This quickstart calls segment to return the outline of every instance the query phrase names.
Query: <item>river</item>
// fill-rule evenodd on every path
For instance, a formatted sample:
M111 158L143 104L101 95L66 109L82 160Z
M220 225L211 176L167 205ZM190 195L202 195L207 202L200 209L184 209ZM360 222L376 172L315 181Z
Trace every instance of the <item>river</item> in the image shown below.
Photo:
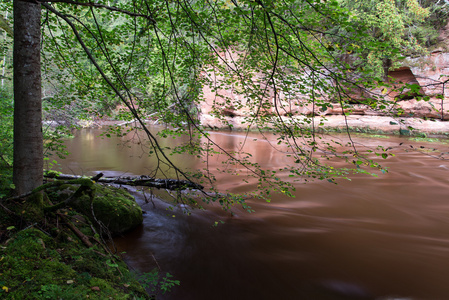
M381 162L390 172L375 177L362 174L354 175L351 181L339 180L337 185L322 181L296 184L295 199L274 194L271 203L248 200L255 213L236 209L234 217L213 205L206 211L195 210L191 215L183 214L180 207L172 211L167 203L156 199L146 205L141 192L133 192L145 212L143 225L125 236L115 239L115 243L131 267L140 271L148 271L157 266L181 281L181 286L157 299L283 299L336 300L340 299L413 300L428 300L449 299L449 161L435 158L433 148L449 152L449 144L413 141L404 137L376 138L356 137L355 141L368 147L380 144L391 149L395 156ZM70 154L57 168L66 173L91 175L101 170L105 175L148 174L156 162L144 154L145 140L127 144L125 138L99 138L100 130L89 129L78 131L75 137L66 142ZM279 168L289 163L287 159L275 150L260 135L229 132L213 132L210 137L230 149L244 144L258 162L263 162L267 168ZM241 178L223 174L216 177L220 189L235 192L251 192L255 187L254 183L244 183ZM195 159L175 155L174 160L182 169L197 168L199 164ZM220 166L222 157L211 157L210 166ZM170 139L164 146L177 144L180 140Z

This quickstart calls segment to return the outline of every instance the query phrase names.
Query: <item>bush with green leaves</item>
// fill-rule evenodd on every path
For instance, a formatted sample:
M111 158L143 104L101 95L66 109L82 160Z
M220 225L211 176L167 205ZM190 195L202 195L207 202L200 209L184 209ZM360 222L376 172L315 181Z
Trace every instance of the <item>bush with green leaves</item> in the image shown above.
M151 294L156 295L160 294L160 293L164 294L172 290L176 286L180 286L180 281L173 278L173 275L167 272L165 276L159 272L155 268L151 272L147 272L142 274L137 277L137 279L141 284L145 288L150 291Z

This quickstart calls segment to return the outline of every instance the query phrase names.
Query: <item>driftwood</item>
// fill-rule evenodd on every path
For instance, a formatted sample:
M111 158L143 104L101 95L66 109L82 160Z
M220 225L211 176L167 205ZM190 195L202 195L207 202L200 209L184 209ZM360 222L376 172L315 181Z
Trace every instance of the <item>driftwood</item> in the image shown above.
M189 189L197 189L202 190L204 187L201 185L186 180L166 179L159 179L150 177L145 175L137 176L109 177L103 177L103 173L99 173L91 179L97 182L104 183L109 183L121 185L137 186L141 186L152 187L160 189L178 190ZM46 173L43 175L47 178L52 178L60 180L70 180L83 178L83 176L76 175L62 174Z
M47 189L48 188L64 184L81 184L80 190L90 186L92 182L109 183L121 185L154 187L159 189L178 190L192 189L203 190L203 186L187 180L165 179L158 179L143 175L139 176L108 177L103 177L103 173L100 173L90 178L77 175L59 174L52 172L44 172L44 177L48 178L57 179L58 181L49 182L27 193L9 198L0 199L0 203L6 201L11 201L21 199L29 196L33 194ZM63 207L71 201L73 197L69 197L67 200L54 207L56 208L47 208L47 210L52 211ZM66 182L63 180L69 180Z

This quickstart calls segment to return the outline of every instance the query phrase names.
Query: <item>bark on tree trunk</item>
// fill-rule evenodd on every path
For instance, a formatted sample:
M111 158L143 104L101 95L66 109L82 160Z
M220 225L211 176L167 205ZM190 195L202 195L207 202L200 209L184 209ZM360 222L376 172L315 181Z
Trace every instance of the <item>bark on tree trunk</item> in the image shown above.
M40 33L41 5L36 3L14 0L13 4L14 12L14 46L13 55L14 77L13 81L14 85L14 144L13 181L16 187L16 194L23 194L43 184L43 147L42 124L41 89L40 46Z

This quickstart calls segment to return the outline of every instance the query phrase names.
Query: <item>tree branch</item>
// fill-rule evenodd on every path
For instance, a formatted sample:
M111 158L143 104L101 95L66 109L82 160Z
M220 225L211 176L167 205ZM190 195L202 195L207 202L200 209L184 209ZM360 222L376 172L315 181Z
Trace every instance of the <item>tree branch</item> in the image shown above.
M94 245L89 241L89 237L84 234L72 223L71 223L65 215L61 213L57 213L58 216L62 218L62 219L66 224L72 231L76 235L77 235L84 244L86 246L89 248L90 248Z
M91 7L107 9L107 10L112 11L118 12L134 17L141 17L146 19L152 23L155 24L156 22L153 18L149 16L149 15L136 13L113 6L110 6L92 2L80 2L68 0L36 0L41 3L46 7L49 8L43 4L50 3L63 3L70 4L78 6Z

